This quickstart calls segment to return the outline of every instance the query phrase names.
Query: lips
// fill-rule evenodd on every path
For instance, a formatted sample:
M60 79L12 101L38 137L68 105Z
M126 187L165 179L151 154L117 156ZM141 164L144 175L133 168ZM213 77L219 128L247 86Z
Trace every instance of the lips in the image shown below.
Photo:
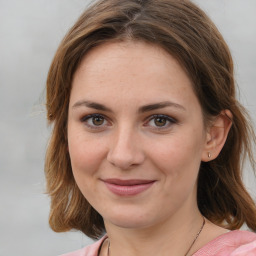
M155 182L155 180L146 180L132 179L128 180L114 179L105 179L103 181L108 189L113 193L119 196L133 196L141 193L150 188Z

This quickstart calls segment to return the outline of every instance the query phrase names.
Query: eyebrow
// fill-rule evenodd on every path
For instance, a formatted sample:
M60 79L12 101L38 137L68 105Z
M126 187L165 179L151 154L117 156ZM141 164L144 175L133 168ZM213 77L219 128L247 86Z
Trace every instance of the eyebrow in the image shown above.
M169 101L166 101L162 102L146 105L139 108L138 112L140 113L147 112L155 110L160 109L167 107L172 107L177 108L181 110L186 110L182 105Z
M75 108L83 106L94 109L108 112L113 112L112 110L105 106L101 104L94 102L83 100L81 101L79 101L75 103L72 107L73 108Z
M168 107L172 107L177 108L184 111L186 110L182 105L169 101L163 101L165 102L161 102L142 106L138 109L138 113L150 112L151 111ZM82 100L77 102L71 107L74 108L75 108L83 106L94 109L104 111L113 113L113 111L109 108L105 106L102 104L85 100Z

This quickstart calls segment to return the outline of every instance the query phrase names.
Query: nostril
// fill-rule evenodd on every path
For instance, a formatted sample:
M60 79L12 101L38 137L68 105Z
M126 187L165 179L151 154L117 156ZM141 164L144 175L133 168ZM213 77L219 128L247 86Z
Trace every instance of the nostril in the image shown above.
M142 164L144 161L144 155L142 151L138 149L133 149L135 150L127 151L123 151L119 150L111 151L108 153L107 159L109 163L118 168L123 169L125 170L138 165Z
M144 160L144 156L143 151L141 145L138 141L137 135L133 130L128 128L127 125L123 125L123 129L119 128L119 129L113 138L112 142L109 146L109 151L107 156L107 160L114 166L118 168L126 170L136 165L137 165L141 164Z
M134 163L134 158L131 156L125 155L121 155L120 152L118 153L112 153L108 155L108 158L107 158L110 163L116 167L120 168L121 169L129 169Z

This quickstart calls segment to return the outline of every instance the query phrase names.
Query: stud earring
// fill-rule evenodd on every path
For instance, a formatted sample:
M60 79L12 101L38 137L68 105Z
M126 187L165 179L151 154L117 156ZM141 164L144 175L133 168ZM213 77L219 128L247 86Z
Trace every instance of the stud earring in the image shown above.
M208 152L208 158L211 158L211 154L212 153Z

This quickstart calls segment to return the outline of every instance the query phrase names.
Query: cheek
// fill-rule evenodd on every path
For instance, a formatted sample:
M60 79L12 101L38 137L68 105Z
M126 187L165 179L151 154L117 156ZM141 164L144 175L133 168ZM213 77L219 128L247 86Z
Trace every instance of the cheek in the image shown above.
M105 156L105 151L100 139L97 139L84 136L84 134L80 132L81 133L72 132L72 129L68 135L69 152L71 161L72 168L74 175L81 175L85 176L94 174L96 172Z
M97 190L96 182L99 175L99 170L104 158L104 154L102 144L99 139L93 140L86 138L81 132L80 136L78 132L74 137L73 134L68 136L69 148L69 152L71 161L72 171L76 182L80 190L86 199L92 204L96 194L97 193L96 188Z
M150 154L152 155L155 163L166 175L170 175L180 177L184 177L193 176L197 175L199 167L201 162L202 142L202 135L192 130L190 131L181 133L178 135L170 136L169 138L159 141L155 143Z

